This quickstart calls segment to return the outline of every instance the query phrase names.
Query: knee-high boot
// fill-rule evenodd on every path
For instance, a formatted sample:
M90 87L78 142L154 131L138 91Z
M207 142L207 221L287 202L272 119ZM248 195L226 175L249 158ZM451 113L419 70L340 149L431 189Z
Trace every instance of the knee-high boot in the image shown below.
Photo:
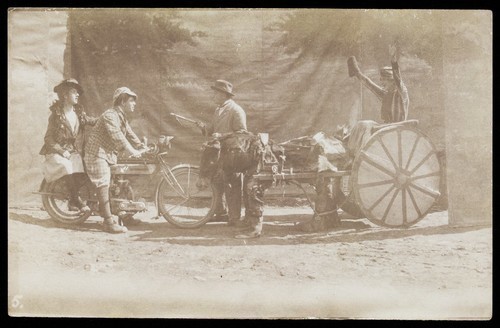
M111 211L109 197L109 186L102 186L97 189L97 194L99 205L99 211L101 216L104 220L103 221L104 231L111 233L123 233L128 231L126 227L120 226L117 222L113 217Z
M263 224L264 191L261 185L259 185L251 176L246 182L245 188L246 190L246 200L249 208L245 208L245 215L247 220L249 221L251 230L247 233L237 235L234 237L240 239L255 238L261 235Z
M90 211L90 208L83 203L79 196L79 187L77 181L77 180L74 174L69 174L64 177L64 180L69 192L70 196L69 202L68 205L68 209L71 211L80 211L85 212Z
M263 221L263 216L254 216L256 217L251 217L248 219L250 224L250 229L251 230L246 233L239 234L235 236L235 238L240 239L244 239L255 238L260 237L262 231Z

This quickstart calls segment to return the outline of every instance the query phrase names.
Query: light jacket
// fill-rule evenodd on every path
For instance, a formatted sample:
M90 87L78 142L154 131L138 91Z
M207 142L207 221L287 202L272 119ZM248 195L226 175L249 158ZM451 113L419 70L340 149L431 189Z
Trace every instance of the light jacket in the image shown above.
M212 119L211 123L207 125L203 132L203 135L208 136L212 135L214 133L227 133L239 131L247 131L246 120L246 115L243 109L231 99L229 99L220 106L215 109ZM219 109L222 109L222 113L219 115Z

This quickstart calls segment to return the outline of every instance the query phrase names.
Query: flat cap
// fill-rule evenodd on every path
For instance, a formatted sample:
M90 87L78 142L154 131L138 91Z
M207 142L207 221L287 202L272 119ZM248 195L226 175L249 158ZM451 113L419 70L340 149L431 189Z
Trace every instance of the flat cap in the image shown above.
M119 96L123 94L126 94L133 97L137 99L137 97L136 93L135 93L128 88L126 87L121 87L117 89L116 89L113 96L113 104Z

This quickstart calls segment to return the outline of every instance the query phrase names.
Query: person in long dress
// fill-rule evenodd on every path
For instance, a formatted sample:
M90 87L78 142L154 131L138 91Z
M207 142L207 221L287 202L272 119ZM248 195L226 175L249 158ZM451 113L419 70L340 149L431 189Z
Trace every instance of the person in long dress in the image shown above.
M44 139L44 144L39 153L45 156L43 170L45 181L49 183L57 180L63 178L69 192L70 198L68 204L68 211L90 211L90 209L80 198L78 193L79 187L77 174L84 174L84 167L82 159L83 144L84 138L84 130L87 125L95 125L97 118L90 117L85 112L83 106L79 104L79 96L83 93L83 89L76 79L66 79L53 88L54 92L58 94L58 99L49 108L51 112L49 117L47 130Z

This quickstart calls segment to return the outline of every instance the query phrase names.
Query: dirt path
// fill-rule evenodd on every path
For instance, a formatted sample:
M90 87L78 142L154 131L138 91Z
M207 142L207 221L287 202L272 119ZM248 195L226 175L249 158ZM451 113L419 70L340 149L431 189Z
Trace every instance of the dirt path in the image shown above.
M416 225L406 230L380 228L365 220L344 220L340 229L322 233L301 233L294 226L294 222L308 219L312 211L306 207L266 207L264 233L261 238L246 241L232 238L235 231L221 223L210 223L197 230L176 229L163 220L151 220L152 210L140 216L144 223L131 229L126 235L111 235L100 231L98 217L93 217L79 227L61 227L48 218L47 214L36 208L9 208L9 310L12 315L44 316L147 317L302 318L307 317L336 318L385 318L432 319L489 318L492 309L492 229L488 227L452 228L447 225L447 212L432 213Z

